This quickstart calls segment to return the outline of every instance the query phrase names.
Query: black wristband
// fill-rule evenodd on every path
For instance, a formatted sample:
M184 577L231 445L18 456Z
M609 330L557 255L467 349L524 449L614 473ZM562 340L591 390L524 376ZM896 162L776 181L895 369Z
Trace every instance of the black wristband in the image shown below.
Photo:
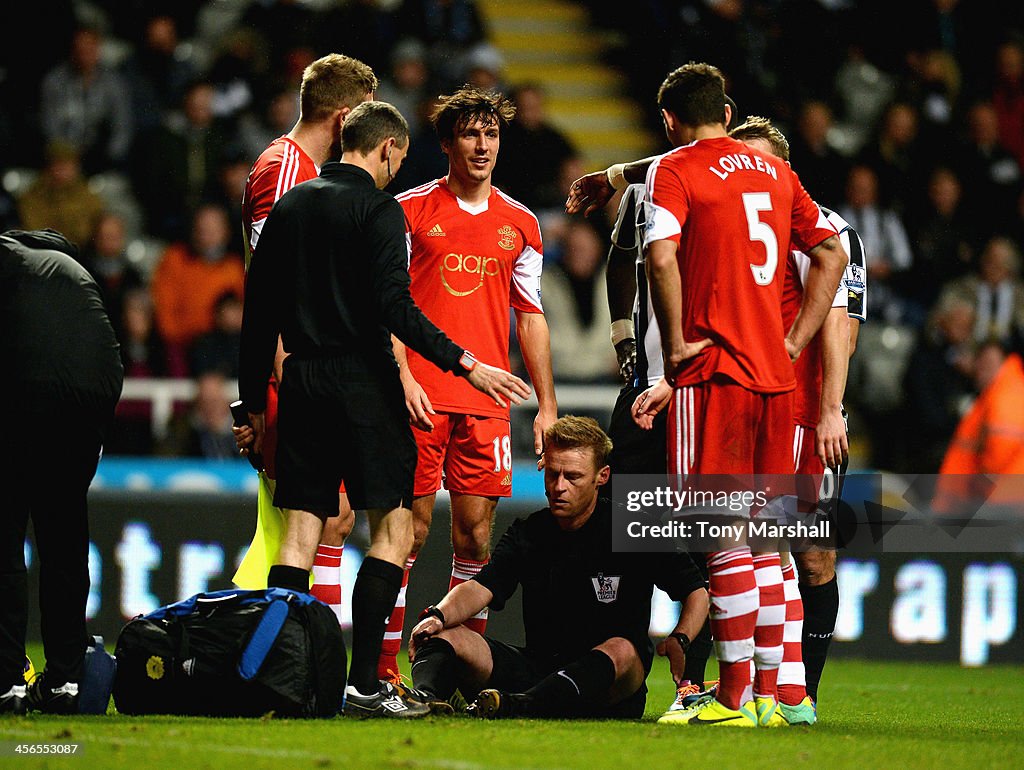
M420 622L428 617L436 617L441 623L443 627L446 622L444 614L439 608L434 605L431 605L420 612L418 619Z
M688 652L691 645L691 640L685 633L673 633L669 635L669 637L677 640L684 653Z

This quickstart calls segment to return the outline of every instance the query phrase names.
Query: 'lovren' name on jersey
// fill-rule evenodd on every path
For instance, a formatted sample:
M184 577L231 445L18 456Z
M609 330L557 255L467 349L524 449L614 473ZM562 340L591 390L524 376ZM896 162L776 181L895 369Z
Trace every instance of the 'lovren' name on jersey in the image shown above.
M725 137L700 140L667 153L652 164L646 180L644 247L657 240L675 241L682 286L682 328L686 342L710 338L716 343L684 365L673 380L676 387L709 381L717 373L752 391L764 393L787 392L795 387L794 371L785 347L781 311L783 280L790 243L806 252L837 233L801 186L796 174L783 161L760 153L733 139Z
M460 345L471 351L481 362L509 369L510 307L520 312L542 313L540 291L543 251L538 220L527 208L494 187L488 199L479 205L466 204L453 193L443 178L402 193L396 197L405 211L412 297L427 316ZM409 348L407 354L410 370L437 411L508 418L510 410L497 407L491 398L475 390L464 378L443 372Z

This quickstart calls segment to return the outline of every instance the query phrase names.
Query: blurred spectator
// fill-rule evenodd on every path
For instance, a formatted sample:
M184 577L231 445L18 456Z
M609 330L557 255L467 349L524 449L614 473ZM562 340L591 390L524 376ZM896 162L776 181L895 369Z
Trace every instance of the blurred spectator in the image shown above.
M608 306L605 270L606 242L588 220L574 220L569 224L561 252L561 262L547 264L542 275L542 294L545 312L551 332L552 369L558 382L595 382L614 381L618 371L616 356L609 339L611 319Z
M194 82L186 91L180 112L172 113L161 128L141 140L137 148L136 191L146 212L151 232L161 238L178 241L186 236L188 225L188 212L213 195L218 184L217 175L226 143L226 138L213 113L214 88L208 82Z
M325 55L331 52L343 53L367 64L377 71L383 71L389 62L389 55L396 40L398 21L389 10L398 4L395 0L349 0L345 2L332 2L327 10L318 18L316 26L316 48L318 55ZM421 37L419 30L412 30L410 37Z
M905 228L899 216L879 203L877 175L870 167L857 165L850 170L846 190L846 200L839 213L860 234L865 250L865 257L871 288L872 314L891 322L899 322L907 310L905 303L896 291L902 277L912 268L913 258Z
M980 343L989 340L995 340L1005 344L1013 338L1014 333L1024 334L1024 283L1021 279L1021 263L1019 251L1011 240L1000 235L989 240L980 256L978 274L967 275L949 284L942 292L960 297L971 304L975 313L974 340Z
M975 371L976 384L980 395L958 426L939 471L944 474L996 474L1018 477L1013 479L1000 479L1000 490L986 501L990 504L1013 504L1019 515L1021 485L1019 477L1024 473L1024 404L1024 367L1019 354L1008 355L998 343L988 343L979 351Z
M160 126L168 112L180 104L186 88L196 75L194 68L188 59L178 56L178 32L174 19L166 15L157 15L147 20L140 44L122 66L122 73L131 95L136 132L144 133Z
M410 135L415 135L423 125L419 112L419 104L429 96L427 86L430 75L425 59L425 49L422 43L414 39L406 39L397 44L392 52L390 76L383 79L374 98L390 103L396 107L409 123Z
M212 200L228 212L230 222L243 222L242 198L245 185L252 163L238 151L230 154L219 169L219 187L216 195ZM229 227L228 251L237 254L245 254L244 235L242 228Z
M425 183L446 176L448 169L447 157L440 148L437 136L429 120L429 116L436 106L436 101L433 97L422 101L418 107L420 130L410 136L410 147L407 156L394 180L386 189L394 195Z
M546 112L545 95L539 83L528 83L517 87L510 93L517 107L515 119L502 131L500 150L495 171L495 182L502 190L534 210L558 207L564 201L566 188L558 185L559 170L565 161L576 154L575 148L564 134L549 123Z
M237 134L237 141L246 160L251 164L266 148L274 140L288 133L299 118L299 102L294 88L290 86L275 91L271 96L262 115L250 110L240 118Z
M961 86L960 70L956 62L950 54L941 50L930 50L923 52L912 52L908 54L909 74L903 89L905 98L915 109L919 118L919 151L924 152L938 152L954 138L953 121Z
M843 106L842 120L844 130L848 135L846 142L851 149L857 149L865 142L895 93L895 80L866 59L862 48L855 44L848 47L846 60L840 67L835 80L836 94Z
M234 294L229 292L222 295L217 301L215 306L214 327L212 331L199 337L193 347L191 359L191 371L196 377L211 371L216 371L229 378L238 379L238 360L242 319L242 301Z
M860 163L873 169L878 178L879 196L883 204L901 215L905 215L914 195L923 187L919 157L915 143L918 133L918 115L914 108L905 103L897 102L888 107L883 117L881 126L876 139L861 155Z
M148 21L155 16L164 16L172 19L180 36L185 39L193 37L197 32L197 18L201 9L210 4L208 0L91 0L90 4L103 7L114 34L127 39L137 39L142 35Z
M913 458L913 471L919 473L933 473L938 470L944 449L954 431L972 387L971 376L973 370L972 341L974 314L972 305L962 297L953 294L944 296L934 311L924 334L911 356L904 379L905 405L908 424L904 435L907 442L907 457Z
M457 79L459 83L465 82L480 89L498 91L506 91L503 79L504 59L500 52L494 47L483 43L466 52L462 60L461 74Z
M462 60L465 53L475 45L485 41L485 30L474 0L404 0L397 14L399 34L403 37L414 37L423 41L427 48L428 64L431 71L438 74L442 80L442 88L455 85L463 71Z
M142 275L129 261L126 254L125 224L117 214L105 213L100 216L87 248L82 253L82 263L97 282L118 339L122 339L124 335L122 325L125 296L130 292L145 287L145 281Z
M121 356L126 378L145 378L183 375L184 371L172 371L168 369L165 348L155 329L153 317L152 301L147 290L138 288L127 292L123 298L121 317L116 321L116 327L120 329L119 339ZM133 400L122 398L117 407L113 426L105 446L105 451L110 454L146 456L152 453L154 441L152 430L152 403L148 400Z
M979 102L972 106L968 115L968 141L962 152L958 153L961 180L969 193L967 200L970 215L975 221L988 223L1004 221L1011 216L1021 183L1021 169L1016 160L999 141L999 116L991 102Z
M214 60L207 78L214 88L212 110L215 117L222 120L231 120L248 108L253 102L257 85L263 82L268 66L267 57L262 47L259 35L249 28L239 28L231 31L221 42L221 48Z
M832 205L841 200L848 167L846 159L829 144L828 137L833 124L832 112L825 102L813 100L805 103L800 110L796 129L791 138L791 159L805 188L814 199L826 205Z
M210 371L198 376L196 397L189 411L172 419L168 429L168 434L160 449L160 454L183 457L199 457L219 460L238 459L238 452L232 432L232 418L229 407L224 375L217 371Z
M123 335L119 338L121 345L120 350L126 377L146 378L169 377L181 377L186 373L183 369L170 367L165 346L155 327L153 302L148 289L138 288L125 293L122 302L122 313L119 323Z
M188 349L199 336L214 330L215 306L221 295L230 292L239 298L243 297L244 271L241 257L227 251L229 228L227 213L219 206L207 204L199 208L194 216L190 243L174 243L164 253L153 277L152 290L157 327L172 359L185 358Z
M72 40L69 60L47 74L42 83L40 118L45 141L61 140L79 148L83 166L89 174L125 165L132 143L133 123L129 93L120 75L101 63L101 35L97 29L84 27L76 30Z
M90 238L103 209L103 203L99 196L91 190L81 173L80 154L74 146L62 140L51 142L47 149L47 163L39 176L19 199L19 213L24 227L31 230L51 228L63 233L68 239L77 245L84 245Z
M245 30L246 46L257 45L254 36L261 37L271 66L275 69L283 63L289 52L298 47L309 46L316 33L317 20L310 3L303 0L258 0L249 3L244 15L236 27L236 31ZM228 48L234 48L234 52L229 55L239 63L249 57L239 46L240 36L232 35Z
M945 283L963 276L970 270L972 254L970 231L961 209L962 189L957 176L948 168L940 167L931 172L924 209L918 216L913 231L913 241L915 245L914 262L908 277L906 291L908 296L924 309L932 307Z
M1019 166L1024 167L1024 44L1019 40L1011 40L1002 44L997 51L995 78L992 91L992 104L997 114L999 126L999 136L1002 143L1015 157Z

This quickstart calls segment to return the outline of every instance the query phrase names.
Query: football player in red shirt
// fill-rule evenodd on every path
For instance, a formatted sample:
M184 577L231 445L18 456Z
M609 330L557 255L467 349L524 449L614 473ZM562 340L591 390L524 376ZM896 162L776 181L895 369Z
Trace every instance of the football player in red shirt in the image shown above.
M839 235L850 262L822 328L794 364L797 378L794 407L794 460L799 482L807 486L800 494L801 512L813 509L826 467L838 472L849 451L842 405L848 367L859 325L865 318L863 301L864 285L857 278L857 268L863 264L863 246L856 231L835 212L821 208ZM799 572L799 583L791 562L784 556L783 574L786 599L786 623L784 655L779 675L779 695L782 714L790 724L813 724L816 720L817 690L838 608L838 592L835 579L835 550L807 549L791 553ZM737 140L789 162L789 145L784 135L765 118L748 117L746 122L729 133ZM796 250L789 255L783 299L783 321L788 329L799 310L809 261L806 255ZM810 616L811 634L803 630L805 612Z
M276 201L295 185L317 177L322 164L341 155L341 128L349 112L358 104L372 99L378 83L371 67L357 60L340 54L329 54L310 64L304 71L300 88L300 117L289 133L274 140L252 165L243 194L243 227L247 266L257 245L265 221ZM340 567L343 545L354 524L354 517L342 484L339 494L339 515L326 521L313 566L314 582L311 593L333 608L341 623ZM285 352L279 343L273 376L269 384L262 453L265 469L261 475L260 514L254 545L265 542L266 532L262 516L284 514L272 506L276 439L277 394ZM243 588L265 587L265 568L274 563L274 554L267 554L266 565L257 557L265 548L250 548L251 568L243 561L234 581ZM235 429L241 445L251 434Z
M642 427L660 410L669 406L669 467L672 474L792 474L792 394L795 384L792 363L823 323L847 261L837 235L786 164L728 137L723 77L717 69L707 64L688 64L668 74L657 96L668 138L676 148L655 161L647 175L645 250L653 304L661 330L666 379L638 397L633 414ZM717 697L701 702L688 724L750 726L785 723L776 719L778 666L781 661L784 603L778 554L766 554L755 570L749 546L733 544L708 555L712 630L722 673ZM783 275L779 270L792 242L811 258L802 306L788 335L783 329L781 310ZM757 639L759 608L770 607L779 620L765 625L779 639ZM749 672L751 658L759 665L751 694Z
M542 454L544 430L557 420L548 331L539 296L543 245L537 218L524 206L492 186L491 177L498 154L501 130L514 116L514 105L500 94L467 87L441 98L431 120L450 165L448 175L396 196L405 211L410 255L411 294L418 305L444 332L466 342L477 357L509 367L510 306L515 312L517 339L538 400L538 414L533 424L536 454ZM418 355L394 344L419 451L413 506L416 538L409 568L427 535L437 491L443 483L451 495L453 559L450 589L476 575L489 558L492 523L498 499L512 494L509 413ZM387 627L379 669L382 679L396 671L404 617L404 590ZM486 609L466 624L482 635L486 621Z

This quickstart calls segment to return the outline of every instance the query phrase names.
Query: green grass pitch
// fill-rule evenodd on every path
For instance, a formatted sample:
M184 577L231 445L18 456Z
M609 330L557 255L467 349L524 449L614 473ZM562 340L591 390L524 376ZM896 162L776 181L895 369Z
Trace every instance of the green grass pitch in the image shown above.
M177 768L351 768L384 767L468 769L477 768L681 768L823 768L1011 768L1024 766L1024 665L969 670L946 664L875 663L844 660L829 661L821 694L821 722L812 728L763 730L658 726L653 721L673 698L666 667L659 658L650 679L647 716L642 723L533 721L483 722L466 717L432 718L415 722L334 720L330 721L243 720L161 717L0 717L0 767ZM28 757L12 753L15 742L78 742L78 757ZM43 657L36 649L33 659L39 663Z

